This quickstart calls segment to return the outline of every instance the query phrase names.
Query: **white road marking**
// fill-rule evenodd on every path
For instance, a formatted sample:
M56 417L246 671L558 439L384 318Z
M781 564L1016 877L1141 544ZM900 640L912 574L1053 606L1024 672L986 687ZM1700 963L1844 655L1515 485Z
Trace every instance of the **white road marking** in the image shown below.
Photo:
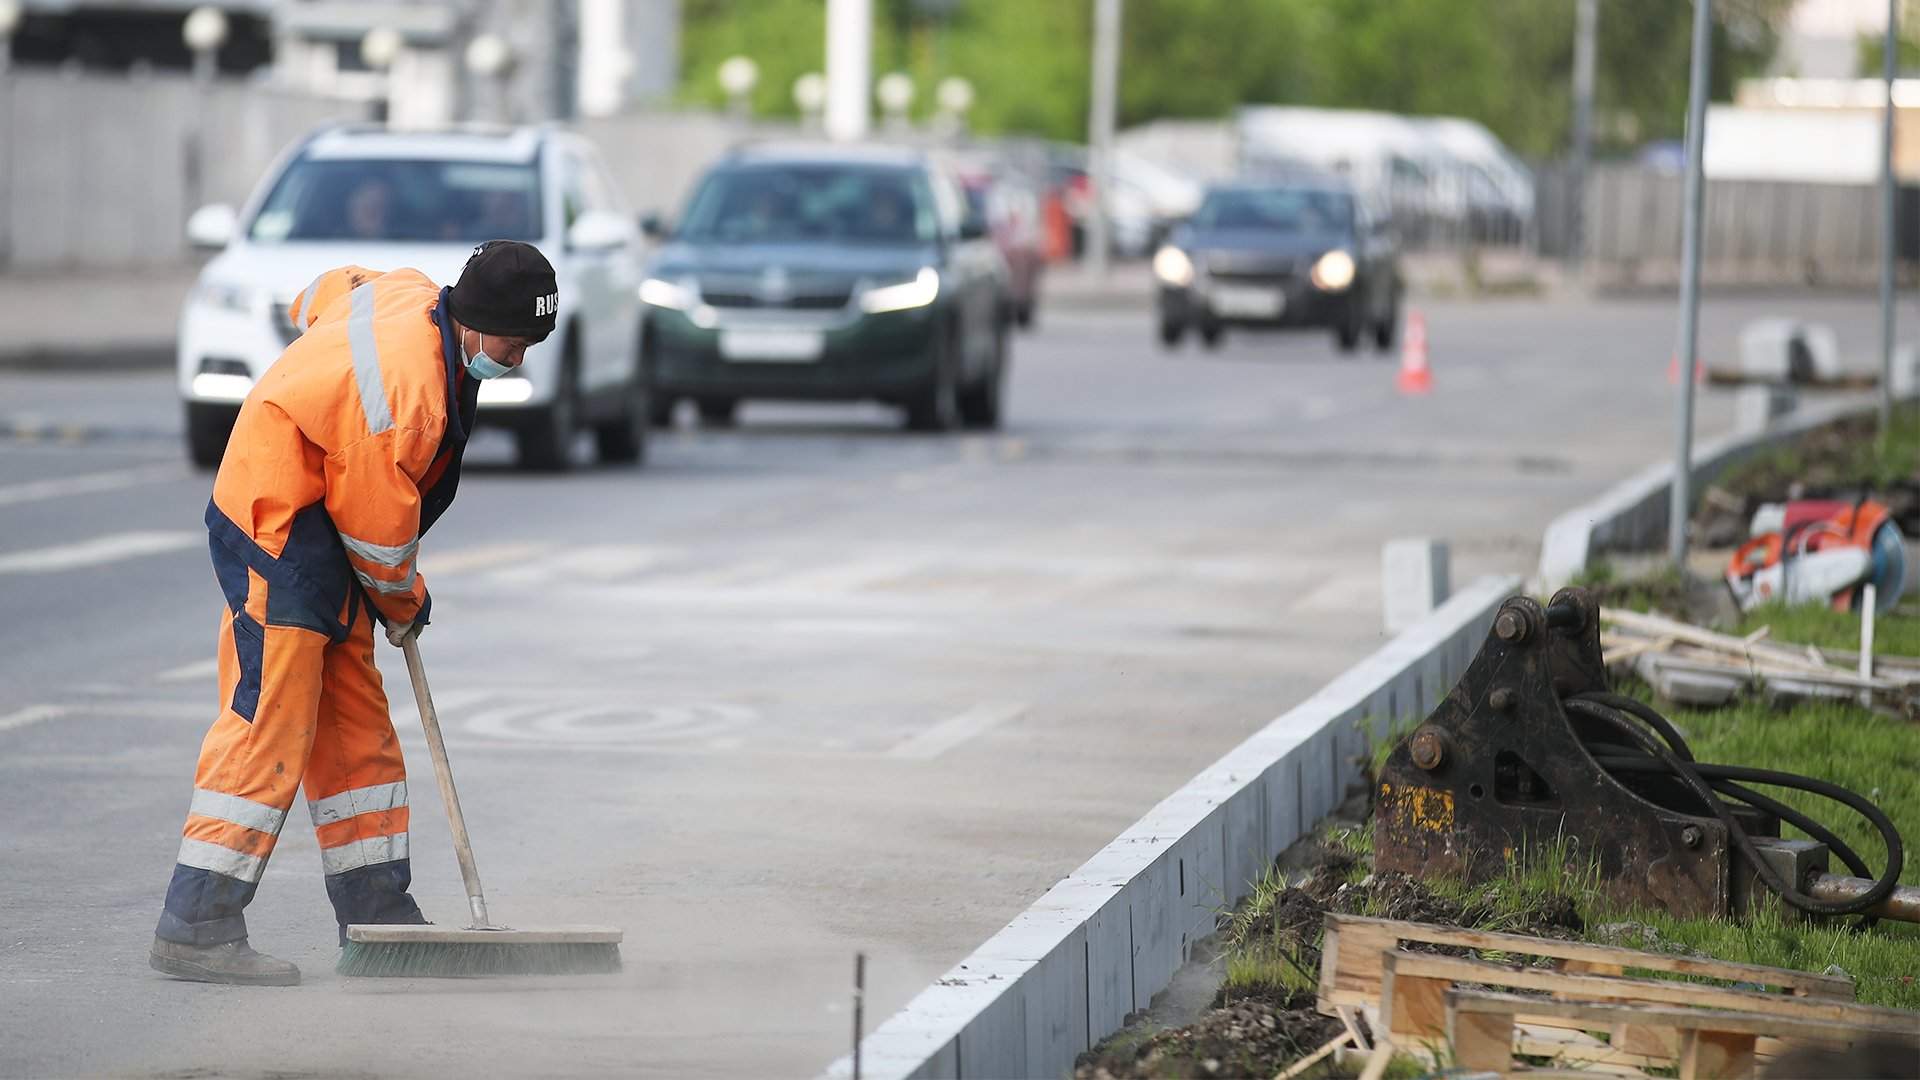
M156 681L167 683L197 681L216 676L218 671L217 659L210 658L192 662L159 673L154 677Z
M0 507L47 499L120 490L159 481L183 479L191 475L187 467L176 462L53 478L16 484L0 486Z
M0 731L22 728L39 722L56 719L69 713L70 709L63 706L41 704L26 707L9 714L0 715Z
M1026 703L984 703L939 723L887 750L886 756L899 759L930 760L963 743L993 728L1023 715L1029 709Z
M46 573L99 565L127 559L205 545L207 541L204 531L134 531L103 536L79 542L0 555L0 573Z

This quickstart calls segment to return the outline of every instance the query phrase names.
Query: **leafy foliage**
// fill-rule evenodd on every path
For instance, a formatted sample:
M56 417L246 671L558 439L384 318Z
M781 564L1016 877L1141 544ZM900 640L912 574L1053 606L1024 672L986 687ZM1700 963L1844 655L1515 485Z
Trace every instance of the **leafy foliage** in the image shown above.
M1120 113L1123 126L1164 118L1220 118L1240 104L1296 104L1463 116L1483 122L1523 155L1553 155L1564 146L1569 126L1574 0L1128 0L1124 8ZM963 75L975 84L977 103L969 119L976 131L1084 139L1088 114L1091 0L951 0L876 0L874 71L905 70L917 83L916 116L933 111L932 88L945 75ZM1687 89L1691 4L1669 0L1604 0L1599 22L1596 106L1601 142L1624 145L1680 135ZM730 54L747 54L761 66L753 105L760 114L793 116L792 80L824 65L824 0L684 0L682 97L690 102L720 103L715 69ZM1771 56L1789 0L1721 0L1716 5L1712 86L1716 99L1727 100L1736 79L1759 71Z

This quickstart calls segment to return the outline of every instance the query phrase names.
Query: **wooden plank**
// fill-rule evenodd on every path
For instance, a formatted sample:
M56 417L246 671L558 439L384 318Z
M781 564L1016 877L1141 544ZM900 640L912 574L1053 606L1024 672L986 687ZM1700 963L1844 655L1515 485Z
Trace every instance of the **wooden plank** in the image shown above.
M1816 673L1833 673L1835 669L1784 647L1759 643L1749 643L1739 637L1712 632L1696 626L1662 616L1604 607L1601 612L1601 622L1656 636L1671 636L1680 641L1746 658L1758 663L1769 663Z
M1403 1036L1412 1036L1437 1038L1444 1035L1446 1028L1446 1013L1445 995L1450 986L1449 980L1442 978L1428 978L1399 973L1389 965L1383 983L1380 1007L1393 1041L1401 1042Z
M1755 1036L1747 1033L1732 1033L1703 1030L1682 1032L1678 1069L1680 1080L1745 1080L1755 1075L1756 1063L1754 1051Z
M1851 978L1701 958L1518 935L1329 913L1324 921L1328 932L1353 941L1351 949L1343 945L1336 962L1332 984L1340 990L1363 993L1362 999L1342 1003L1363 1003L1378 999L1380 952L1363 959L1357 955L1363 948L1390 951L1401 941L1416 941L1598 964L1604 964L1778 987L1817 997L1851 999L1855 993ZM1323 956L1322 992L1327 989L1326 964Z
M1641 1002L1713 1007L1776 1018L1763 1033L1781 1035L1797 1021L1846 1023L1879 1031L1912 1033L1920 1013L1838 1000L1802 997L1681 982L1563 974L1542 969L1506 966L1483 961L1399 951L1385 956L1384 968L1396 978L1414 977L1437 980L1456 980L1513 988L1547 991L1575 990L1578 1001L1524 998L1526 1016L1588 1018L1608 1023L1621 1021L1666 1023L1657 1009L1624 1015L1607 1009L1600 1002ZM1594 1010L1590 1017L1579 1010Z
M1463 1012L1449 1014L1447 1028L1456 1067L1469 1072L1493 1072L1503 1074L1511 1071L1515 1027L1512 1014Z
M1323 944L1322 980L1320 985L1321 1011L1332 1013L1332 1006L1370 1004L1378 1002L1382 975L1381 956L1397 947L1399 940L1384 920L1369 920L1363 923L1335 924L1330 916L1325 925L1325 937L1334 939L1334 947L1329 949Z

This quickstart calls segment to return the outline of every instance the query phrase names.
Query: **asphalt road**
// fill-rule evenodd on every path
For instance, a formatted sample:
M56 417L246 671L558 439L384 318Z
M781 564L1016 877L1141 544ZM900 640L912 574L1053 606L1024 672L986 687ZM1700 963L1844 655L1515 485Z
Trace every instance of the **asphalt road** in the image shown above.
M459 501L425 545L437 622L422 640L496 915L507 922L623 925L626 971L618 976L502 982L352 981L333 975L334 931L304 813L291 818L249 917L255 945L303 965L300 988L242 990L169 982L144 963L189 795L195 750L215 707L211 658L218 603L200 521L211 479L183 465L169 377L158 373L73 376L0 372L0 515L0 1075L552 1075L602 1071L678 1077L811 1074L847 1048L851 956L869 953L869 1016L878 1022L1194 772L1380 643L1379 545L1406 534L1449 538L1456 578L1532 568L1545 521L1671 448L1673 311L1667 303L1515 303L1428 306L1436 392L1400 397L1389 358L1341 359L1322 337L1231 337L1219 353L1158 348L1146 312L1042 313L1038 331L1018 338L1006 431L946 438L903 435L882 409L747 407L737 431L678 430L657 440L647 469L539 477L510 472L504 438L476 441ZM398 655L383 649L389 689L412 768L415 891L431 918L455 922L464 905ZM1745 319L1788 310L1835 322L1847 349L1865 355L1876 324L1871 301L1779 297L1710 304L1703 345L1725 352ZM1724 430L1731 405L1707 394L1700 430Z

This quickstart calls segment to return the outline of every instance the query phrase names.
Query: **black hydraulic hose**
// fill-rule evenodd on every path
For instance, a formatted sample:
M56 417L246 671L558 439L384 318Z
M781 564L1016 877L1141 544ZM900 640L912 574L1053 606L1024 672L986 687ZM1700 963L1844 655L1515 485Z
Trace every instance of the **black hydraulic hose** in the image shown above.
M1841 838L1816 820L1792 807L1730 780L1716 778L1714 765L1695 766L1715 791L1775 816L1799 829L1815 841L1823 844L1856 876L1870 879L1874 875L1863 859ZM1595 753L1595 760L1607 771L1666 772L1664 765L1640 756L1617 756Z
M1714 793L1694 763L1682 760L1669 746L1626 718L1622 711L1586 695L1575 695L1564 703L1569 710L1604 722L1632 741L1686 785L1726 828L1730 838L1768 888L1792 906L1815 914L1842 915L1862 913L1892 894L1903 862L1903 848L1897 831L1879 809L1851 792L1823 782L1776 771L1723 766L1726 779L1745 779L1814 791L1859 810L1880 830L1888 848L1888 867L1865 893L1849 901L1823 901L1801 892L1797 883L1786 882L1759 854L1748 835L1721 798Z
M1595 702L1630 714L1647 723L1664 739L1678 757L1687 761L1695 761L1693 753L1678 729L1665 717L1645 703L1633 698L1608 692L1588 692L1576 696L1582 699Z

